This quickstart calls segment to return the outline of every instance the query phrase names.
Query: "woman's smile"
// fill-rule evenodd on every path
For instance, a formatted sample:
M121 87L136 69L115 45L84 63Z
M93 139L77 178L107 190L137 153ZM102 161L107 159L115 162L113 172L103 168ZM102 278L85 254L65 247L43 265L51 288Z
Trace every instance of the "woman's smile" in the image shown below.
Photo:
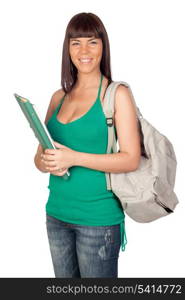
M79 59L80 63L86 64L91 63L93 59L92 58L90 59Z

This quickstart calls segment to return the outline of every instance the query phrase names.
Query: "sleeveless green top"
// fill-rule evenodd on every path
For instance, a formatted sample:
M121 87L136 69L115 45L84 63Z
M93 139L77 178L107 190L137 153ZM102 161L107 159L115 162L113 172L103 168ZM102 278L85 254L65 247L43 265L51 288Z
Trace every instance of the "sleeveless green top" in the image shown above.
M120 224L121 244L122 251L124 251L127 241L125 229L125 215L119 200L111 190L107 190L105 172L80 166L73 166L69 168L70 174L68 180L63 179L62 176L57 176L50 174L48 189L50 190L48 200L46 204L46 213L65 222L82 225L97 226L103 226ZM56 118L64 100L65 95L46 124L47 128L50 133L53 140L77 151L82 152L98 154L105 154L108 142L108 130L106 122L106 118L103 111L100 96L103 76L102 74L96 100L89 110L81 117L69 123L65 124L61 122Z

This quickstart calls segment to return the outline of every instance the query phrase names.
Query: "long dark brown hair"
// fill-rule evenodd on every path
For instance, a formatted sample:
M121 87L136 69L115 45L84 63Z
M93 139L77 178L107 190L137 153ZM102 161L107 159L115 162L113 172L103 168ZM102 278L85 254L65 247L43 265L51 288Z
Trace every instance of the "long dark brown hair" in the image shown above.
M69 46L70 38L90 37L101 38L103 45L103 50L102 57L100 65L100 71L108 80L108 86L112 81L111 71L110 54L110 48L108 36L105 28L102 22L98 16L92 13L79 13L72 17L68 24L66 29L65 36L63 44L62 63L61 78L61 86L65 93L69 93L72 89L76 82L77 78L77 69L71 60L69 50Z
M70 38L90 37L101 38L103 45L103 51L100 66L100 70L103 75L108 78L108 86L112 82L111 67L110 48L108 36L105 28L102 22L98 16L92 13L87 13L79 13L72 17L68 24L66 29L65 36L63 44L62 63L61 78L61 84L62 88L66 94L70 92L75 84L77 79L77 69L70 58L69 47ZM141 155L148 158L147 154L145 150L142 131L141 126L139 119L138 120L138 128L140 136Z

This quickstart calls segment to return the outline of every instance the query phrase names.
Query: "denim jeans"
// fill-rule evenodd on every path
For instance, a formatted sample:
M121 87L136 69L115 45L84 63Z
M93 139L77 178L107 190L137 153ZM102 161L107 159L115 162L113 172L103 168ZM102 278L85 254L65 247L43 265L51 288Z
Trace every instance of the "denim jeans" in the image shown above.
M55 277L66 278L83 278L87 277L92 278L94 277L105 278L111 277L116 278L118 277L118 259L121 242L120 237L120 224L107 226L90 226L74 224L65 222L50 216L46 213L46 223L48 239L55 276Z

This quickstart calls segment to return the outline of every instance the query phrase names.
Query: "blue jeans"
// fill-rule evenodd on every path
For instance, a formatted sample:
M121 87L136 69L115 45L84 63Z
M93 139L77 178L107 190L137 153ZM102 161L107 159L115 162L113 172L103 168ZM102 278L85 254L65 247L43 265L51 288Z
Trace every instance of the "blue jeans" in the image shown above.
M65 222L50 216L46 214L46 224L51 256L54 269L55 277L66 278L82 278L89 277L91 278L96 277L105 278L109 277L118 278L118 263L119 251L121 243L120 236L120 224L107 226L93 226L79 225Z

